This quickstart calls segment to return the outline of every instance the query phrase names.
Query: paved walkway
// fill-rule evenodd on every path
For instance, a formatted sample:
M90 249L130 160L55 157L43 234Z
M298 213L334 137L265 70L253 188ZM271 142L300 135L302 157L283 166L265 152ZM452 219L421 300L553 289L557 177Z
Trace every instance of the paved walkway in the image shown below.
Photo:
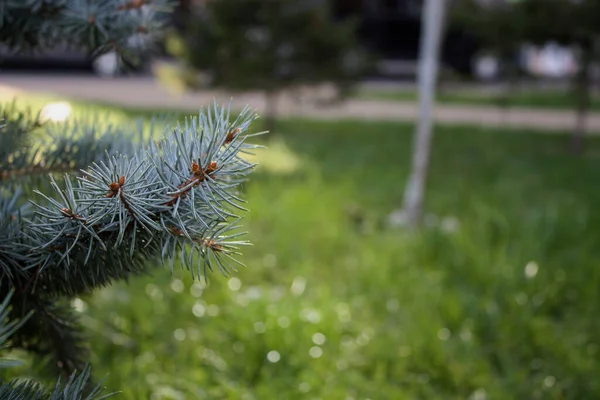
M0 99L10 93L27 92L53 94L76 99L89 100L137 108L195 110L204 105L211 104L214 97L221 102L229 101L230 96L217 92L208 91L180 94L172 93L151 77L132 77L112 79L103 79L88 75L38 75L0 74ZM570 130L575 124L575 115L570 111L527 109L522 108L505 110L491 107L437 105L435 114L436 120L441 123L529 128L540 129L548 132ZM418 116L417 104L411 103L351 99L343 103L331 106L316 105L309 102L297 103L289 96L283 96L278 106L280 116L303 116L320 119L333 119L348 118L369 120L415 121ZM248 104L260 113L265 109L264 97L255 93L234 96L234 105L242 106ZM588 119L588 129L600 134L600 113L592 113Z

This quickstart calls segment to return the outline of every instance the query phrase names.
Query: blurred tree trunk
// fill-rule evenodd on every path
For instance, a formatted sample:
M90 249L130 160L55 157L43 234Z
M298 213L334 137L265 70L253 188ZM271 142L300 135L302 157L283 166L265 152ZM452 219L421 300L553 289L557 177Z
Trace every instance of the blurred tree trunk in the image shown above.
M416 227L419 223L422 215L432 139L433 112L442 38L443 17L447 0L425 0L423 7L419 68L419 119L415 134L411 170L404 194L403 205L404 216L409 227Z
M591 51L587 49L582 50L581 65L577 74L575 82L576 104L576 123L572 138L571 147L576 154L580 154L583 150L583 141L586 131L587 120L588 112L591 104L591 100L590 85L591 87L590 76Z

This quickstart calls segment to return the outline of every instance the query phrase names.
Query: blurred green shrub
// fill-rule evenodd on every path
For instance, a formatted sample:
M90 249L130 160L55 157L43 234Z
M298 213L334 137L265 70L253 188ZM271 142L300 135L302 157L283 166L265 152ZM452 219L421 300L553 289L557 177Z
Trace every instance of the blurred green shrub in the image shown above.
M323 83L333 84L340 94L345 94L366 69L367 58L359 48L355 35L356 25L352 20L335 20L326 2L302 0L219 0L204 2L193 8L183 19L182 28L167 40L167 51L183 61L184 69L180 72L181 78L189 87L201 87L212 86L234 91L260 91L266 93L267 107L266 120L272 120L276 112L277 93L282 90Z

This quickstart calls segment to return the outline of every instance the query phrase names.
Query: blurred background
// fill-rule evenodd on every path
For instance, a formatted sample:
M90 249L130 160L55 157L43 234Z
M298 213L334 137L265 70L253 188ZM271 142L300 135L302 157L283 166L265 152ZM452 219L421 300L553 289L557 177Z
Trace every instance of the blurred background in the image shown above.
M73 302L91 336L93 372L126 399L474 399L600 399L600 229L598 172L600 168L600 99L597 92L600 3L594 0L432 1L441 13L439 62L433 118L435 135L425 164L426 190L419 204L418 230L409 225L403 202L414 159L413 136L426 108L419 83L425 5L423 0L181 0L167 22L170 33L158 43L157 52L129 66L110 53L97 58L59 45L49 52L29 54L0 49L0 99L38 108L58 122L78 113L103 112L112 124L160 113L179 121L214 101L254 106L263 117L254 130L270 129L271 133L257 140L268 147L254 156L260 165L244 189L250 211L246 224L254 246L243 255L245 267L231 277L211 276L209 284L192 280L187 271L157 269L153 275L117 285ZM35 373L40 367L30 363L20 370Z
M414 81L417 69L423 0L319 0L318 3L328 3L334 23L352 18L355 23L355 35L358 43L378 58L376 65L366 76L369 80L384 80L410 82ZM483 27L476 29L464 21L456 22L457 15L447 15L448 26L445 32L441 60L444 68L449 75L466 80L497 81L506 76L501 65L506 62L482 33ZM107 56L96 60L83 52L69 49L57 44L56 49L39 54L13 54L5 48L1 50L2 69L7 72L28 71L70 71L89 72L99 76L113 76L133 71L125 71ZM562 32L556 32L553 39L550 35L543 43L531 44L536 39L524 37L520 43L514 43L515 57L523 73L541 78L567 79L577 69L578 61L573 49L561 41ZM181 29L190 10L203 9L210 0L178 0L176 11L169 22L175 28ZM453 0L455 9L468 9L474 3L487 10L491 4L507 4L520 2L512 0ZM154 60L146 60L134 70L143 74L148 72ZM488 26L490 32L496 27ZM503 31L496 31L500 36Z

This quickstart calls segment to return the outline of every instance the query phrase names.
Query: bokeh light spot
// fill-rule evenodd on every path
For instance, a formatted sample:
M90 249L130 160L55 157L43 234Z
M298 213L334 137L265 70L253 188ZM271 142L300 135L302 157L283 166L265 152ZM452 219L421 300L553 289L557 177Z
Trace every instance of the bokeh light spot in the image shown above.
M267 355L267 360L272 363L277 363L280 359L281 357L278 351L272 350Z

